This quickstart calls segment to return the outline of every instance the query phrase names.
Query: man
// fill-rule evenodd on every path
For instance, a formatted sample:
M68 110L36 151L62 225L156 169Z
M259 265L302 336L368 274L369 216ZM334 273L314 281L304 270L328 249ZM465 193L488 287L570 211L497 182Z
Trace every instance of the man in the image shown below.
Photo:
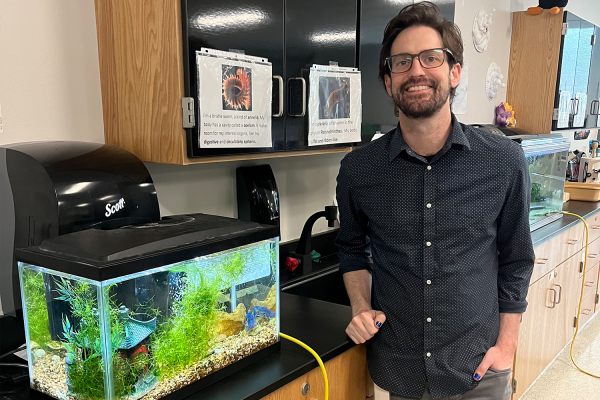
M337 241L344 280L351 302L353 318L346 331L354 343L367 343L369 371L375 384L391 393L391 399L510 399L509 381L518 337L520 317L527 307L526 298L534 257L528 222L530 189L528 170L522 149L513 141L460 124L450 110L451 97L460 79L463 48L459 28L443 18L435 5L424 2L406 7L386 26L380 60L380 77L398 110L399 126L377 140L349 154L343 159L338 177L337 194L340 216L340 228ZM370 244L372 265L367 249Z

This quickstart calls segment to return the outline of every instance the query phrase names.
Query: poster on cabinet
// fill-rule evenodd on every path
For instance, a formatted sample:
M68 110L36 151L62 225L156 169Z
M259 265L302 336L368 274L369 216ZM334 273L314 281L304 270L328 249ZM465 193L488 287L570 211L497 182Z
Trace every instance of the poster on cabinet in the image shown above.
M310 68L309 81L309 95L308 108L309 114L308 145L313 146L346 143L359 142L361 134L362 107L361 96L361 72L356 68L350 68L334 66L314 65Z
M272 148L271 120L272 64L265 58L252 56L231 52L202 48L196 55L198 86L198 112L199 128L198 144L200 148Z

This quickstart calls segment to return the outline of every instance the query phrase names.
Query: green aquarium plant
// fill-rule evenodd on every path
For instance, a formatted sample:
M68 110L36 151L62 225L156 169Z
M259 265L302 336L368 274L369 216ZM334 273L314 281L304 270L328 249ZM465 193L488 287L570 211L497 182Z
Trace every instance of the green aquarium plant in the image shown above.
M69 302L73 319L79 321L79 326L77 331L67 316L62 321L63 329L64 345L67 350L66 366L68 388L70 392L80 398L93 400L105 398L104 377L104 364L102 354L101 329L95 288L88 283L77 281L73 282L61 278L60 282L56 282L60 296L55 299ZM140 367L128 360L121 357L117 352L113 351L110 356L113 370L113 380L115 395L119 397L125 396L132 391L135 383L140 373ZM108 310L109 316L111 349L116 349L124 334L124 327L119 318L119 307L108 295L111 287L103 288L106 298L110 298Z
M199 268L194 260L178 264L169 272L176 273L183 273L181 293L174 302L169 319L151 336L151 347L155 368L160 379L173 377L208 355L211 341L216 337L216 325L219 309L219 299L225 290L235 283L242 275L248 256L239 251L218 257L221 261L212 268Z
M29 337L30 341L36 342L39 346L43 346L51 341L49 330L49 322L47 305L45 296L44 279L42 272L27 268L22 270L24 296L27 312L27 317L29 332Z

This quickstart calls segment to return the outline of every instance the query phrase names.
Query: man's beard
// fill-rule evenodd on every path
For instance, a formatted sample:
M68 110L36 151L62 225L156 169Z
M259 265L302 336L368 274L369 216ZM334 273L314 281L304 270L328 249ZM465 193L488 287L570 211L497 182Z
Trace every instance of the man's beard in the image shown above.
M414 119L423 119L431 117L439 111L445 104L450 95L451 83L445 91L439 82L432 79L422 78L419 79L415 78L404 83L393 92L393 99L396 106L406 117ZM427 94L424 96L412 96L405 90L411 85L425 85L432 88L433 94ZM407 96L414 97L407 100ZM431 96L427 99L423 98L426 96Z

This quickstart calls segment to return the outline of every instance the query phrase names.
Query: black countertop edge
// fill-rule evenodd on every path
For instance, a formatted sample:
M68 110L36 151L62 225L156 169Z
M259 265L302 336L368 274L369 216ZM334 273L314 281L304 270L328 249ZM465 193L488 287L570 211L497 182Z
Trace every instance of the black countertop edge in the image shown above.
M581 222L579 218L568 215L563 215L562 218L531 232L532 241L534 245L538 245ZM569 212L579 215L585 219L587 219L600 210L600 202L569 201L563 206L563 211Z

